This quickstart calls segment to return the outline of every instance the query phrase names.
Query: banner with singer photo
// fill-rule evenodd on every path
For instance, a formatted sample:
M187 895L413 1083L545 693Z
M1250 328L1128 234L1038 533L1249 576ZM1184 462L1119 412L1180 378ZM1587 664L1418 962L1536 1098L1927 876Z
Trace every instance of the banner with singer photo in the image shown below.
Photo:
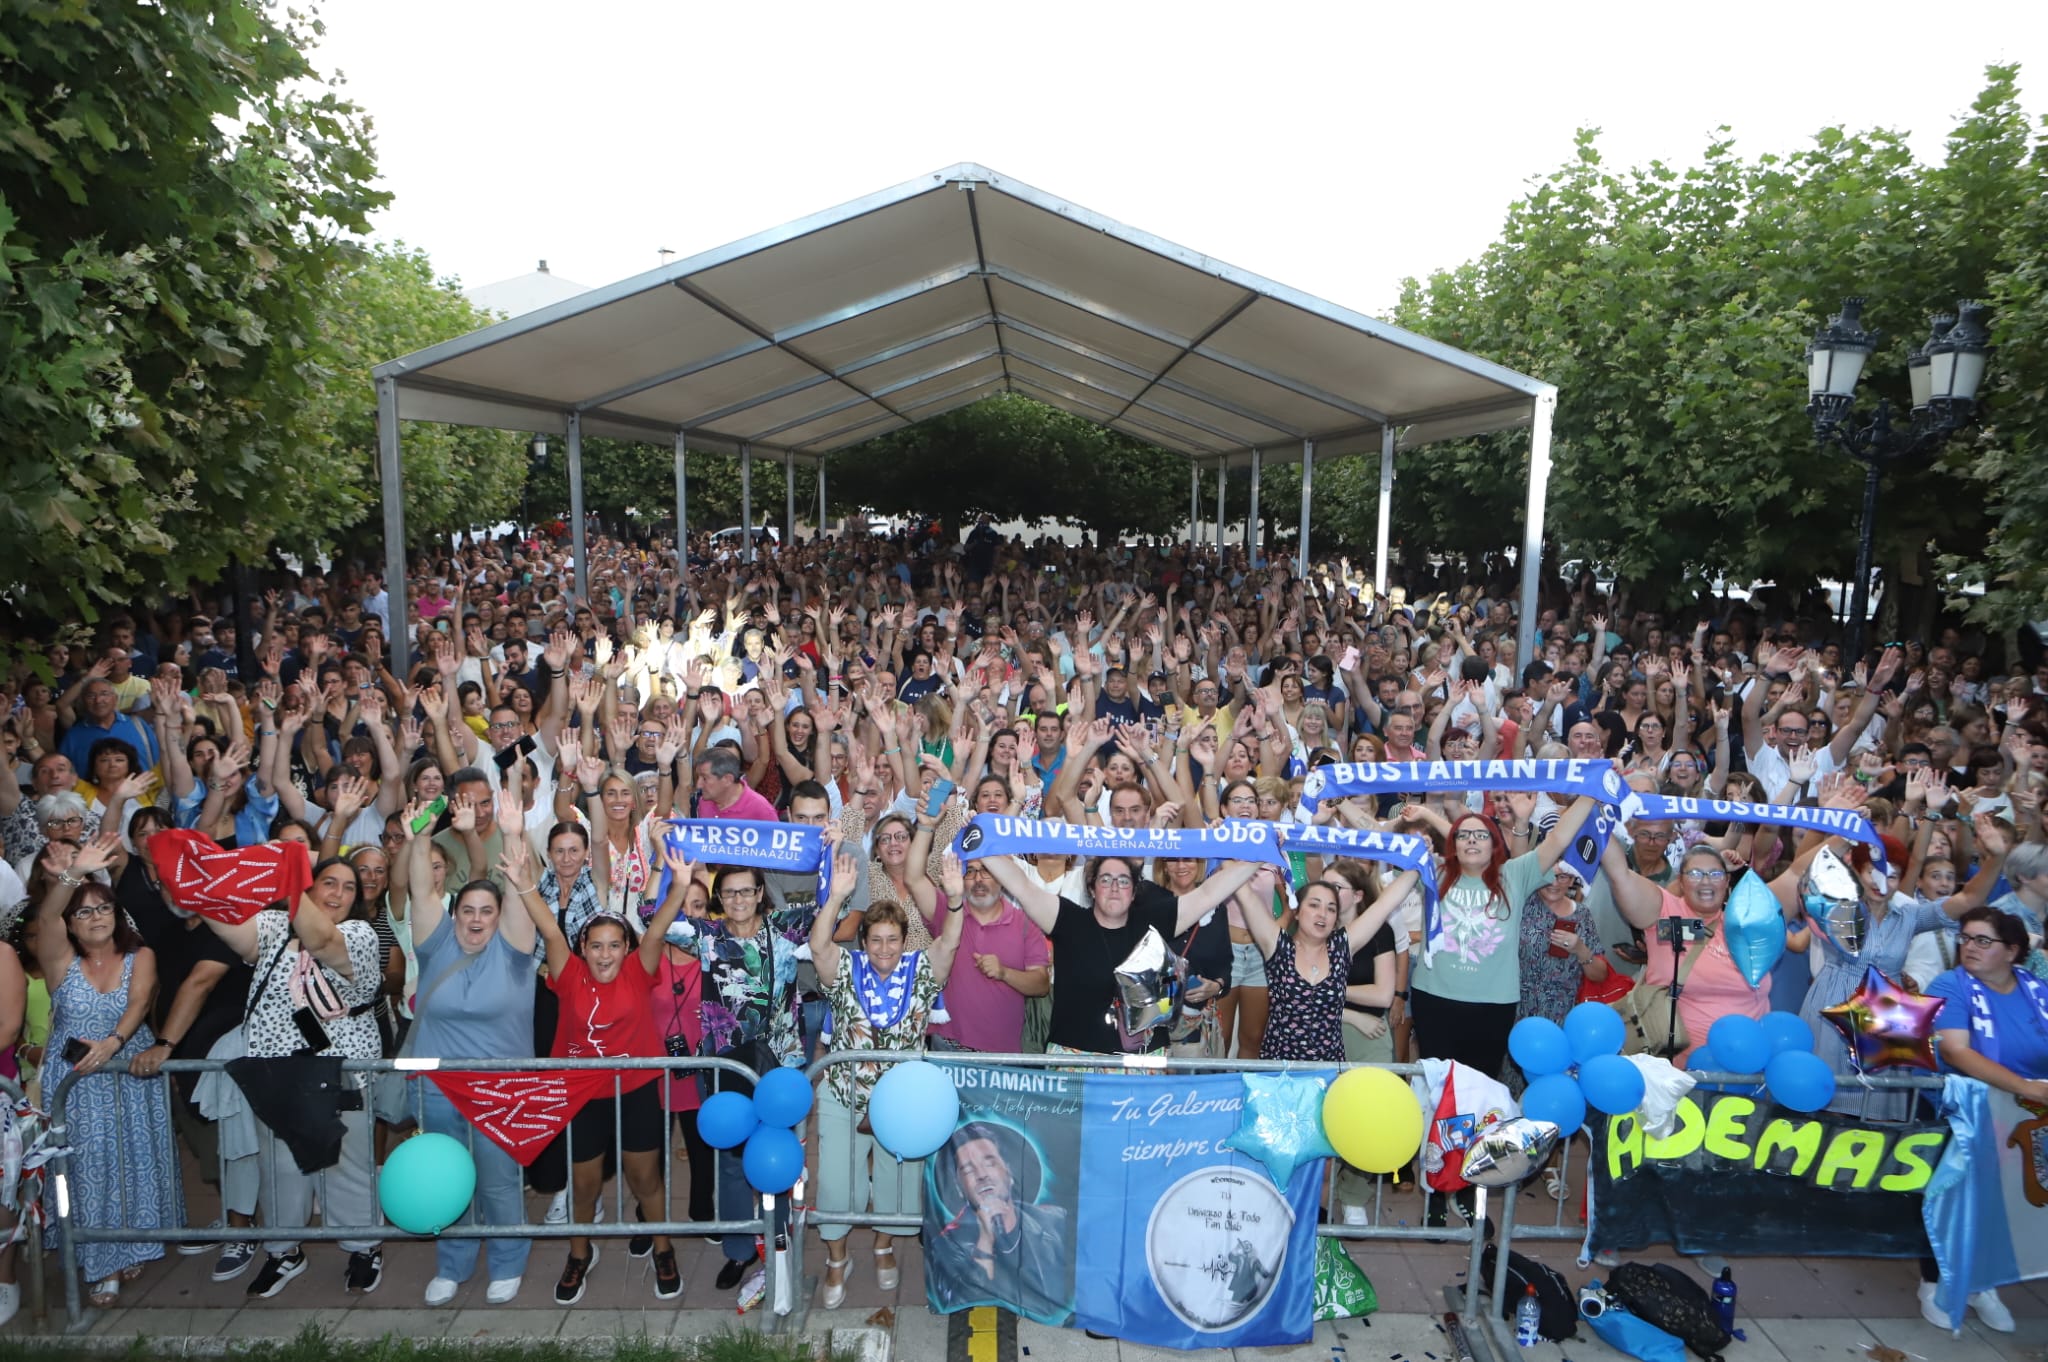
M1283 1188L1263 1162L1228 1147L1241 1122L1246 1086L1241 1075L1132 1074L996 1068L949 1063L934 1055L953 1078L961 1100L960 1120L950 1142L926 1162L925 1257L928 1302L940 1314L983 1305L1001 1306L1045 1324L1073 1324L1134 1343L1185 1350L1307 1343L1313 1329L1316 1217L1325 1162L1305 1158Z

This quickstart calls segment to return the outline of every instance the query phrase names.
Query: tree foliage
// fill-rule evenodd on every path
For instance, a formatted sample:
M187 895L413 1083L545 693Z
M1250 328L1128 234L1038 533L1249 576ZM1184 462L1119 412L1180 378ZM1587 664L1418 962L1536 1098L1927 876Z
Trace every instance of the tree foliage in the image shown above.
M318 22L250 0L168 0L146 5L10 0L0 34L0 422L13 446L0 474L0 579L15 610L52 613L216 575L231 555L328 539L362 512L347 468L304 455L308 429L326 378L318 343L330 280L357 256L346 235L368 231L367 215L387 197L371 187L374 168L366 120L319 79L302 54L319 32Z

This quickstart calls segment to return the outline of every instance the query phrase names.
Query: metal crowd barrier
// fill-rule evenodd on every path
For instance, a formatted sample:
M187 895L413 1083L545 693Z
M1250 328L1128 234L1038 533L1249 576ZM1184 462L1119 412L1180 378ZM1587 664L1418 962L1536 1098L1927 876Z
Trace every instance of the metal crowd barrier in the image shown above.
M37 1320L45 1319L47 1310L46 1287L43 1256L43 1239L41 1223L33 1214L27 1214L28 1223L21 1249L16 1255L17 1271L25 1271L22 1306ZM27 1096L19 1080L0 1076L0 1102L4 1102L11 1111L28 1104ZM24 1181L29 1175L24 1171L20 1175Z
M49 1100L50 1186L64 1278L67 1330L84 1329L89 1315L82 1300L77 1245L88 1243L212 1244L218 1242L314 1242L448 1238L565 1240L572 1237L621 1238L636 1236L748 1235L764 1242L768 1302L776 1300L780 1264L774 1248L775 1196L757 1196L755 1218L696 1222L673 1219L675 1130L668 1112L668 1085L703 1071L725 1073L752 1085L760 1076L743 1064L726 1058L686 1056L637 1059L482 1058L342 1060L344 1074L404 1073L417 1079L406 1086L410 1118L424 1128L425 1074L436 1069L467 1073L595 1070L613 1073L612 1097L619 1098L623 1072L659 1070L665 1136L662 1145L663 1217L639 1222L630 1215L620 1131L614 1126L612 1152L619 1166L614 1182L614 1214L610 1220L574 1221L573 1170L569 1174L571 1220L563 1223L479 1224L470 1216L434 1236L413 1236L389 1224L379 1208L371 1225L331 1223L323 1203L318 1226L227 1226L227 1158L221 1157L217 1170L222 1190L222 1226L133 1229L127 1212L133 1195L121 1123L116 1123L115 1165L122 1173L117 1192L119 1213L111 1225L84 1224L76 1216L67 1108L80 1081L118 1085L130 1083L160 1083L175 1075L223 1071L226 1060L172 1060L161 1065L163 1077L135 1078L121 1069L105 1069L90 1075L69 1072ZM572 1170L577 1157L572 1128L564 1126L565 1162ZM375 1145L370 1151L372 1206L377 1206ZM182 1181L182 1161L174 1158L165 1176ZM374 1141L377 1121L364 1122L364 1138ZM481 1136L472 1125L466 1133L473 1153ZM265 1140L273 1157L280 1157L278 1140ZM269 1214L259 1203L259 1222ZM364 1091L366 1109L374 1095ZM172 1104L185 1100L172 1091ZM714 1180L720 1159L713 1157Z

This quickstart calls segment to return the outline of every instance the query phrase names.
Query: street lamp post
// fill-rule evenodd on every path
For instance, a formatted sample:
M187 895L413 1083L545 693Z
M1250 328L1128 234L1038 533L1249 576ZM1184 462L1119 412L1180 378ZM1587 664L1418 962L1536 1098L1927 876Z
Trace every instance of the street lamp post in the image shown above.
M1908 369L1912 406L1908 425L1894 427L1889 400L1879 399L1867 420L1853 409L1855 387L1882 334L1862 327L1863 297L1849 297L1807 346L1808 410L1818 446L1836 445L1865 468L1864 495L1845 653L1851 664L1863 656L1878 490L1884 468L1893 463L1933 450L1971 423L1976 414L1976 399L1990 352L1985 306L1969 300L1959 301L1956 315L1936 314L1928 341L1909 356Z

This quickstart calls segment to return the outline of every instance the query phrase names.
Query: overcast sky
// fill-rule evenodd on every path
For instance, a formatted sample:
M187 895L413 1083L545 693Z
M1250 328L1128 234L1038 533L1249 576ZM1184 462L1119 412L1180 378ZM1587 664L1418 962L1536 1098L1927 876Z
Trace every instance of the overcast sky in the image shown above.
M1795 149L1826 124L1906 129L1921 156L1934 158L1992 62L2020 61L2029 110L2048 112L2048 2L1727 4L1175 4L632 4L598 0L329 0L319 67L346 74L348 92L372 114L385 186L397 196L379 232L426 249L439 269L473 286L529 271L543 257L555 273L592 286L655 266L662 247L687 255L957 162L970 160L1175 242L1369 313L1385 312L1403 277L1457 264L1481 252L1528 181L1563 162L1577 126L1598 126L1609 163L1692 162L1722 122L1747 154Z

